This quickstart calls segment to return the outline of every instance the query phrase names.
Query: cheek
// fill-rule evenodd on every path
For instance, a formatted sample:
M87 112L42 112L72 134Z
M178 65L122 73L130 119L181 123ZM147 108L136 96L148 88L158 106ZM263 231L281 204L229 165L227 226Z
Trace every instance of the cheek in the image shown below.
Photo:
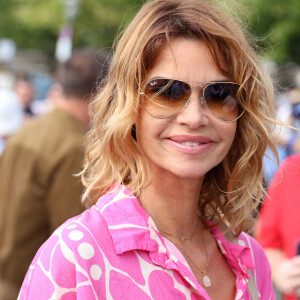
M231 141L233 141L236 134L236 132L237 126L235 125L233 126L232 127L232 128L228 130L228 136Z
M225 125L223 121L223 124L220 124L219 129L218 131L223 141L227 143L228 148L230 148L232 144L235 137L237 128L237 124L236 122L232 123L225 123Z
M165 120L158 119L154 118L150 115L142 108L140 108L136 124L137 134L138 138L140 136L141 138L145 137L152 138L158 137L164 126Z
M233 129L229 134L228 143L228 152L229 150L233 144L235 139L236 133L236 127L234 131Z
M140 146L144 149L151 140L151 136L153 135L152 130L153 132L153 126L151 126L151 119L150 121L147 114L145 114L144 110L140 110L137 122L136 123L136 132L137 140Z
M150 152L153 153L157 151L160 146L161 148L161 142L163 134L168 126L164 120L155 119L145 112L141 111L138 118L136 125L136 129L137 141L140 146L145 154Z

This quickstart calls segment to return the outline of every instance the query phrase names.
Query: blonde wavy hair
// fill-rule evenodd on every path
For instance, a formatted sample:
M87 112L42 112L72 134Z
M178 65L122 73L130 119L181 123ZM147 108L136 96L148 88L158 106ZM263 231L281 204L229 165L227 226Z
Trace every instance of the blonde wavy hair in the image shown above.
M276 155L276 149L270 134L274 122L273 97L273 90L271 81L260 65L257 55L247 40L241 25L210 2L203 0L154 0L146 3L141 9L116 44L114 54L104 88L91 105L92 128L88 135L87 140L85 167L81 174L86 190L83 196L83 201L87 207L93 205L109 188L113 183L124 184L137 195L147 183L147 165L142 151L133 136L132 129L137 119L140 106L140 94L145 78L161 48L175 38L201 40L206 43L217 66L221 72L243 87L246 95L241 104L246 111L238 121L236 135L232 146L224 161L206 174L199 197L199 210L202 222L208 218L222 222L226 221L237 234L250 227L253 220L253 211L257 206L264 192L262 181L262 161L267 145Z

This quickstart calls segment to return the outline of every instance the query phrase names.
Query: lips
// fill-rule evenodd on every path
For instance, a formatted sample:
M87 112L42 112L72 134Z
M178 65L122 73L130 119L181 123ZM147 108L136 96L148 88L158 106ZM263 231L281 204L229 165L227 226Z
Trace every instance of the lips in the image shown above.
M186 154L191 154L193 155L203 153L207 151L212 147L214 143L210 138L201 136L191 136L181 135L179 136L173 136L167 139L169 142L176 150Z
M178 135L168 138L172 141L182 144L187 144L185 145L191 144L192 147L195 144L206 144L212 142L212 141L210 138L201 136L193 136L181 135Z

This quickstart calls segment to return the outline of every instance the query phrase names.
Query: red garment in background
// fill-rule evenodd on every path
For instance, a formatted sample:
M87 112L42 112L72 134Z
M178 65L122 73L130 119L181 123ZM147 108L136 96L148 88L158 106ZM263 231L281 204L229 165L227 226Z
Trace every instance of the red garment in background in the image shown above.
M268 197L266 198L261 210L257 231L257 239L263 248L275 248L283 250L286 257L291 258L296 255L297 244L300 242L300 155L297 154L289 157L283 162L270 185L268 191ZM294 300L297 298L293 296L285 296L284 300Z

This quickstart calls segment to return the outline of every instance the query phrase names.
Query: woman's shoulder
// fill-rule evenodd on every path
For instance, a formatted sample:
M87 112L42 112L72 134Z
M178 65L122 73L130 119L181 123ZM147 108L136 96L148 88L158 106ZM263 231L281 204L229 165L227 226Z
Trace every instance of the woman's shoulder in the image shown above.
M48 299L55 295L63 295L61 294L71 295L78 282L84 278L91 283L93 278L98 278L101 271L103 259L103 251L110 254L112 245L105 222L101 214L97 210L95 206L84 212L80 215L70 219L56 229L50 237L40 248L32 262L25 278L20 293L20 299ZM40 286L44 286L43 291L40 290ZM90 283L85 288L90 289Z
M86 210L81 214L77 216L70 219L60 226L52 235L57 236L70 246L75 245L79 242L83 243L88 241L92 244L96 242L101 242L102 238L108 233L108 227L102 214L96 205Z
M51 257L57 253L59 249L68 261L74 261L81 257L84 258L82 254L83 252L96 251L92 250L95 246L99 247L101 243L108 235L108 228L104 218L95 205L92 207L81 214L70 219L57 228L44 244L40 248L36 255L36 259L40 259L42 257ZM66 260L60 260L62 264ZM34 264L35 260L31 263Z

